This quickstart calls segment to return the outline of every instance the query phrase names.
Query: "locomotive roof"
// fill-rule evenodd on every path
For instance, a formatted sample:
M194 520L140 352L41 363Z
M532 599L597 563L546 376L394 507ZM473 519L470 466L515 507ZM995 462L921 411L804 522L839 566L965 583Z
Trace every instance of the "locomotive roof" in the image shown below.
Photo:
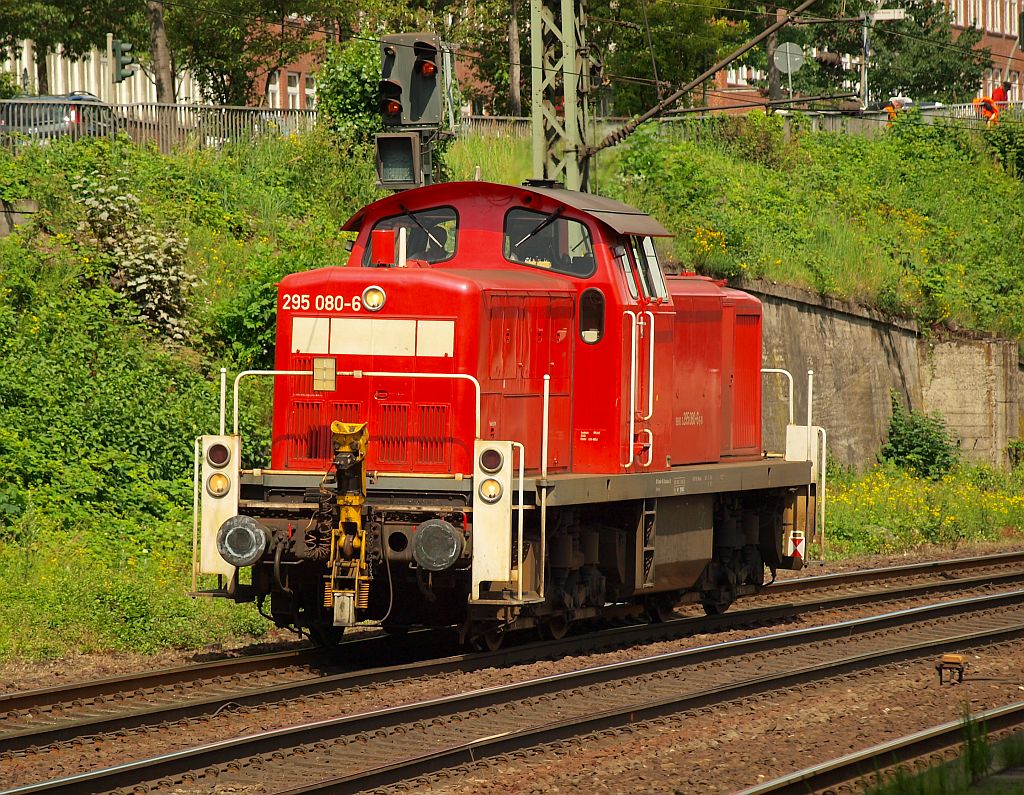
M495 183L473 181L444 183L427 186L386 197L362 208L345 223L343 230L356 231L368 215L386 216L399 211L402 204L421 206L439 201L448 201L461 196L501 193L514 195L530 194L537 195L572 208L600 220L620 234L647 236L671 237L672 233L647 213L621 202L597 195L556 188L547 188L528 186L514 186Z

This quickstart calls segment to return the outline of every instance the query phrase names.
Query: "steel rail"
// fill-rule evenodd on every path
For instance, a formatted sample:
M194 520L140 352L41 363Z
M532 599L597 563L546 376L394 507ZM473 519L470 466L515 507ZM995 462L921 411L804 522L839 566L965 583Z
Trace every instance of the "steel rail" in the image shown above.
M910 761L921 756L954 747L963 741L963 719L945 723L794 772L743 790L735 795L803 795L842 783L876 774L884 768ZM1024 701L972 714L970 720L985 724L989 732L1024 727Z
M145 708L119 714L68 721L64 723L0 734L0 742L6 752L48 745L88 735L101 734L212 714L228 708L259 707L290 699L327 694L334 691L359 688L381 683L527 663L546 657L591 653L598 649L679 638L705 631L719 631L789 618L806 610L817 611L991 585L1004 585L1024 582L1024 571L1010 574L925 583L901 588L843 595L806 602L747 609L712 617L680 618L658 624L639 624L596 631L555 641L527 644L493 652L475 652L308 678L266 687L255 687L249 692L235 692ZM187 667L170 671L187 673ZM101 681L115 683L120 678Z
M306 648L228 658L149 671L124 674L99 679L0 694L0 713L54 706L63 703L86 700L96 697L188 682L262 671L274 671L283 666L318 665L337 668L346 662L335 653L342 650L356 657L372 654L377 646L393 655L397 644L405 640L378 632L342 639L334 649ZM431 630L414 632L420 638ZM413 649L418 642L407 644Z
M369 733L400 724L417 723L512 702L717 660L772 651L949 617L964 619L972 612L1024 605L1024 589L1002 594L951 601L869 617L619 662L349 716L259 733L86 773L8 790L2 795L26 795L38 792L92 793L173 776L263 754L278 753L291 747ZM965 648L1024 636L1024 621L977 632L962 632L894 648L857 653L837 661L809 665L710 688L698 693L591 713L581 719L549 723L533 729L487 737L401 762L322 782L295 791L354 792L400 780L463 761L707 705L760 692L792 686L818 678L918 657L935 649Z
M312 663L325 660L323 651L315 649L302 649L225 659L156 670L148 672L125 674L96 680L0 694L0 713L52 706L62 703L135 690L272 669L276 667L300 664L307 660Z
M855 583L865 583L931 573L941 573L973 568L995 567L1017 563L1024 563L1024 551L1007 552L964 558L956 558L874 569L864 569L820 575L800 576L777 581L766 589L764 593L778 593L803 590L840 584Z

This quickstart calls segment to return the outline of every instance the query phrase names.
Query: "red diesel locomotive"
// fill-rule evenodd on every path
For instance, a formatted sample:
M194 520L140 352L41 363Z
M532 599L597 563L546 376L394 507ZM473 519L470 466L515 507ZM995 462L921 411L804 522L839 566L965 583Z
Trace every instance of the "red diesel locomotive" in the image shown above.
M719 613L737 597L762 588L766 569L799 568L801 541L813 531L815 490L810 461L765 456L761 442L761 306L754 297L697 275L663 276L652 238L670 234L649 215L610 199L548 187L465 182L434 185L393 195L361 209L345 227L358 233L347 265L288 275L279 285L276 370L243 373L235 380L235 432L203 437L197 447L197 572L223 575L215 594L258 603L271 620L329 642L347 626L372 621L391 627L458 625L464 638L496 644L507 629L536 626L558 637L573 619L645 611L657 619L685 600ZM240 383L249 376L275 379L271 469L243 470L236 415Z

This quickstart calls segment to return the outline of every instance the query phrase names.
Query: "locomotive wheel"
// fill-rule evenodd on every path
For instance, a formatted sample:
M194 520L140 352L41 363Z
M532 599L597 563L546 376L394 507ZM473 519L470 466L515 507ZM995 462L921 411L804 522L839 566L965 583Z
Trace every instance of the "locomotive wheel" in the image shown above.
M323 624L315 625L309 627L309 634L310 638L316 646L327 649L335 648L340 642L343 636L345 628L332 626Z
M497 628L492 628L487 630L480 636L484 646L488 651L495 652L499 650L502 646L505 638L505 633L501 630Z
M724 614L732 604L732 599L720 599L716 600L703 600L701 603L706 615L711 616Z
M570 627L571 619L564 613L556 613L546 620L540 625L541 634L543 638L553 640L560 640L566 636Z
M663 623L676 617L674 610L674 604L671 600L663 599L652 599L647 606L647 613L649 618L652 623Z

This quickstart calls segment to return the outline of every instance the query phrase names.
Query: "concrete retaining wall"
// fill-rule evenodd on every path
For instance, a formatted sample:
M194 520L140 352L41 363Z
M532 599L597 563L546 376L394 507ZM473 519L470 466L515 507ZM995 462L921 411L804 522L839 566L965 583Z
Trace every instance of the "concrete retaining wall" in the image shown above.
M1004 340L945 336L940 340L923 338L914 322L888 318L872 310L788 287L753 281L743 286L762 300L764 315L764 366L789 369L796 379L796 422L806 423L806 370L814 369L813 422L827 429L830 454L840 463L861 469L874 462L887 430L890 414L890 392L895 391L912 410L940 413L962 445L966 459L1005 468L1008 462L1006 447L1020 429L1023 373L1019 375L1017 343ZM773 452L784 448L784 428L787 420L785 380L781 376L764 376L765 447Z
M0 237L4 237L10 234L16 226L27 223L33 214L39 210L38 203L33 200L20 200L15 202L0 201Z

